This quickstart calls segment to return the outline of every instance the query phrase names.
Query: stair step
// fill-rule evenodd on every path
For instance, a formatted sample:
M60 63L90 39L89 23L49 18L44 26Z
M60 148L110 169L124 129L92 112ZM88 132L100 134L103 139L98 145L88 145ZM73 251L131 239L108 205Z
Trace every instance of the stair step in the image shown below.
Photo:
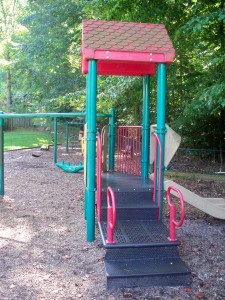
M190 284L190 272L186 264L182 260L178 258L174 259L166 259L141 259L129 260L105 261L105 266L107 278L107 288L130 287L159 286L169 286L186 285Z
M157 220L158 218L158 209L156 206L152 206L148 205L149 206L143 206L139 208L133 207L127 207L117 206L117 210L116 208L117 214L117 219L118 221L123 220ZM102 221L106 221L107 219L107 209L106 207L102 207L101 212L101 219Z
M114 248L107 248L106 250L105 261L110 260L108 261L117 260L121 260L126 261L124 260L141 259L159 259L168 258L172 259L179 258L179 253L178 249L177 244L173 244L171 245L165 244L167 245L161 245L155 246L149 245L145 247L130 247L122 248L124 247Z
M167 227L163 223L159 221L139 220L121 220L117 222L116 227L114 233L115 244L106 244L107 236L107 223L104 221L99 222L99 226L105 248L110 248L131 247L143 247L150 246L150 247L162 245L179 245L179 242L172 242L168 241L169 233Z

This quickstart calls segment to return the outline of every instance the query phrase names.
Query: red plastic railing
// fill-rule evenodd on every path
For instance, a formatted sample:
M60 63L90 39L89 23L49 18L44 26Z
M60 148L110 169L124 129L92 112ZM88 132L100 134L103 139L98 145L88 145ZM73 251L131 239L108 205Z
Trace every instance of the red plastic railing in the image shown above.
M157 180L158 182L158 207L160 212L160 209L161 196L162 184L162 145L159 136L155 132L154 137L155 135L154 144L154 182L153 199L154 203L156 200L156 196ZM159 147L159 170L157 170L157 169L158 145ZM159 213L158 217L160 217L160 213Z
M118 136L117 145L115 170L119 172L137 175L141 175L141 126L119 126L118 129Z
M185 215L184 201L183 196L180 190L172 186L169 186L167 192L167 200L170 207L170 235L168 238L168 240L172 241L176 241L176 227L181 227L184 221ZM172 205L170 197L171 190L175 191L179 196L180 201L181 205L181 215L180 222L177 222L176 219L176 207L173 203Z
M112 244L110 243L115 243L114 236L114 231L116 224L116 202L115 195L111 187L108 187L107 192L107 238L106 243Z
M101 135L99 132L97 135L97 194L97 216L99 223L101 220L101 202L102 184L102 148Z

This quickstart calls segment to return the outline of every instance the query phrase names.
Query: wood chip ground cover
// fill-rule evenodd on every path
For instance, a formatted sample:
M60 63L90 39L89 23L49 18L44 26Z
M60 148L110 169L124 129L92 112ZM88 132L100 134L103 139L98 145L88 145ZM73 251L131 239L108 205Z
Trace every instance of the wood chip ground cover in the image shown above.
M180 250L182 257L188 264L192 272L192 284L187 287L161 287L126 289L107 291L103 262L104 252L98 230L96 225L96 240L92 243L87 243L83 204L84 185L82 172L72 174L64 172L53 165L53 150L45 151L38 157L32 156L32 150L27 150L8 152L5 156L5 195L0 201L0 300L53 300L96 299L100 300L131 299L172 299L176 300L191 299L203 299L216 300L225 299L225 221L215 219L201 212L190 206L186 205L187 217L183 227L178 230L177 235L181 243ZM63 159L77 165L83 159L80 152L66 154L64 149L59 149L58 154L59 160ZM224 182L209 188L216 195L224 196ZM199 183L195 181L184 182L182 182L195 190L199 188ZM165 208L165 221L168 222L168 212ZM200 182L202 186L206 183Z

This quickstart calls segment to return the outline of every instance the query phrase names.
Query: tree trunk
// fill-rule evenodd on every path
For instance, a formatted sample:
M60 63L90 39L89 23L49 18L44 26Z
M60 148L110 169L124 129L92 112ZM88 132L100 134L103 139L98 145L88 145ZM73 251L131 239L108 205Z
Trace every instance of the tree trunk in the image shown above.
M11 79L11 73L9 69L6 74L6 78L7 94L7 106L9 112L11 110L12 102L12 94Z

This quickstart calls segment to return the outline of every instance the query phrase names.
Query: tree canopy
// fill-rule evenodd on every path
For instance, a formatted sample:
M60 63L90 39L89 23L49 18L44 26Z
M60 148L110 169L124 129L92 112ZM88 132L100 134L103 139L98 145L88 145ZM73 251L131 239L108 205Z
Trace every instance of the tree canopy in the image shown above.
M0 100L4 110L19 111L66 111L83 110L85 102L85 78L80 71L81 26L82 19L96 19L154 23L165 23L176 50L176 61L168 67L167 103L167 120L184 138L184 142L188 145L199 147L199 143L204 147L225 147L225 73L224 69L225 53L225 35L224 31L225 9L225 0L182 0L145 0L94 0L90 1L68 0L0 0L0 50L1 54L0 67ZM107 112L108 108L115 107L117 111L118 122L133 124L140 123L141 115L142 91L142 78L110 77L99 77L98 84L98 111ZM151 121L155 122L156 90L156 81L153 76L151 87Z

